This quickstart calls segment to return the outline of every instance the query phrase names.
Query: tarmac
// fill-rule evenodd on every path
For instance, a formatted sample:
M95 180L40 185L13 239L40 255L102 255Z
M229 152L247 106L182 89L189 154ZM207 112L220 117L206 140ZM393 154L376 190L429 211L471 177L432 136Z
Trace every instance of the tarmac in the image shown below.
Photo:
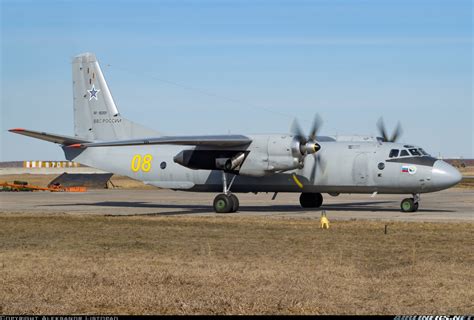
M240 209L237 213L225 214L217 214L213 211L212 204L215 194L179 192L168 190L93 190L83 193L19 192L0 192L0 214L35 214L54 215L58 214L83 215L132 216L139 215L162 216L178 215L189 216L237 216L241 215L250 216L263 216L274 217L319 219L321 215L321 210L325 210L329 220L376 220L399 221L460 222L474 222L474 189L455 188L434 193L422 194L419 211L412 213L405 213L400 211L400 201L409 196L405 195L378 195L374 196L363 194L341 195L337 197L324 194L324 202L321 208L309 210L300 208L298 198L300 194L278 194L275 200L271 200L273 194L237 194L240 201Z

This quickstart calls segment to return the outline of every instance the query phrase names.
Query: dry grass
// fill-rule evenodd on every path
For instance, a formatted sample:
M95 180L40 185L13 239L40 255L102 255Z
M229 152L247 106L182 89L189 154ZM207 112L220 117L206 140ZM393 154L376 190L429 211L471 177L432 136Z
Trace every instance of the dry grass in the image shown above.
M77 314L81 313L166 314L434 314L474 314L473 265L473 224L390 223L384 236L384 222L333 222L330 230L320 230L316 221L297 219L242 217L101 217L41 216L2 214L0 218L0 312L7 313Z
M461 182L457 185L456 186L456 187L463 188L474 188L474 178L463 178Z
M456 166L456 168L460 171L463 176L474 176L474 167L472 166L468 166L464 167Z

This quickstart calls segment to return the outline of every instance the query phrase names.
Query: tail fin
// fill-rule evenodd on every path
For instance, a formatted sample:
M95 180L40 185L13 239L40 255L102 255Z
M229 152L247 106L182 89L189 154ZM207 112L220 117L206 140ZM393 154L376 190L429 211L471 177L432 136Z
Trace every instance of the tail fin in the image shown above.
M108 140L138 138L155 136L159 136L159 133L136 124L122 117L119 112L116 106L94 53L84 53L75 57L72 63L73 85L74 127L75 136L81 138L88 140Z

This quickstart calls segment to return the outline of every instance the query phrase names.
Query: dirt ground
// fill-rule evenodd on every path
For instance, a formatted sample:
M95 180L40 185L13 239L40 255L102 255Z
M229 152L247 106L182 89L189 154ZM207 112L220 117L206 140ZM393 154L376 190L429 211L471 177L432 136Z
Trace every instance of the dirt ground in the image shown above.
M0 175L0 182L9 182L11 183L16 180L24 181L28 182L28 184L36 186L45 187L54 179L59 175L57 174L8 174L4 175ZM109 189L158 189L155 187L146 185L142 182L137 180L132 179L128 177L117 175L113 175L108 184Z
M209 217L157 216L113 217L52 214L5 214L0 214L0 313L9 314L91 314L104 313L137 314L474 314L474 256L471 251L474 246L473 223L423 223L351 221L334 221L329 230L320 230L317 220L289 218L219 216Z

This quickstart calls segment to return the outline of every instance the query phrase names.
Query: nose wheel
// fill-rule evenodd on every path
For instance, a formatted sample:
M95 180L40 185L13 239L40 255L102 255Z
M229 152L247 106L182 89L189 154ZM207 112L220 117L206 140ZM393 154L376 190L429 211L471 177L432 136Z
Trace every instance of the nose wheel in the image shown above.
M401 211L404 212L415 212L418 210L420 197L419 194L415 194L414 193L413 198L406 198L401 201Z

